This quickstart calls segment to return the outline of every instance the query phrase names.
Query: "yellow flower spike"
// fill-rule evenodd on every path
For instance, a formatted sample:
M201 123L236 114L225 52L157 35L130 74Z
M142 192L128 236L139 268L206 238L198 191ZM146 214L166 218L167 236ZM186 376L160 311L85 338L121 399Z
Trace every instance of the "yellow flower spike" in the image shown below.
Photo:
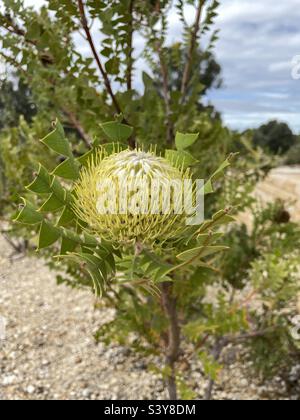
M129 150L114 153L109 156L103 157L103 153L99 150L99 156L90 159L88 166L81 171L80 178L75 187L75 200L74 209L79 218L87 223L89 230L101 238L118 243L139 243L152 244L156 241L161 242L176 236L180 232L184 231L186 227L186 215L184 211L178 212L179 205L183 208L182 202L183 195L178 197L174 189L170 188L169 205L163 207L166 198L165 189L169 186L171 181L179 181L183 189L183 181L191 178L190 171L176 168L164 158L156 155L156 149L151 149L150 153L138 149L133 151ZM153 205L156 209L155 213L151 212Z

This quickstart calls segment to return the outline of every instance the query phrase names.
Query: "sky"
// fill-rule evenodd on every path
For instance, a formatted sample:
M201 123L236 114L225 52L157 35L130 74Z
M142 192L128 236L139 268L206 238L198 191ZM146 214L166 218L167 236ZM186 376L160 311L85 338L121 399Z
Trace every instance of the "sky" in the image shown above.
M299 79L292 78L293 58L297 56L300 64L300 0L221 0L221 5L215 27L220 29L220 37L215 50L216 57L222 67L223 87L218 90L214 90L209 93L207 100L213 103L221 113L226 124L234 129L245 129L251 127L256 127L269 120L274 119L287 122L296 132L300 132L300 68L294 67L294 73L299 74ZM180 30L180 23L173 8L169 14L169 42L177 41ZM136 87L140 88L141 79L140 74L142 70L148 70L144 61L140 60L137 68ZM190 6L186 11L187 20L192 22L195 13ZM27 4L38 7L44 0L26 0ZM143 39L136 38L136 48L138 53L143 44ZM82 38L78 47L88 54L87 46L82 45Z

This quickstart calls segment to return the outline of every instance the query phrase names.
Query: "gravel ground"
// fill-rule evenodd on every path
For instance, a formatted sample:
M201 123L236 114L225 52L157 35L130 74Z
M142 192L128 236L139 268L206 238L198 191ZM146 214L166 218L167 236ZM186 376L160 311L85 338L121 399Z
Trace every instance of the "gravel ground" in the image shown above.
M112 345L108 347L94 344L93 334L101 322L105 322L113 316L112 312L94 310L94 298L89 292L73 290L64 286L57 286L54 273L49 271L42 261L34 258L8 259L12 251L0 236L0 321L6 318L6 338L2 341L0 324L0 400L32 399L36 400L103 399L165 399L165 395L162 380L146 369L149 362L159 364L158 360L147 360L133 354L126 348ZM286 396L285 384L278 378L272 383L260 385L249 382L245 373L242 361L237 361L234 352L229 349L228 354L235 357L223 371L220 383L215 386L215 399L296 399L300 397L295 388L294 395ZM201 399L207 386L203 376L201 366L195 361L191 368L190 382Z

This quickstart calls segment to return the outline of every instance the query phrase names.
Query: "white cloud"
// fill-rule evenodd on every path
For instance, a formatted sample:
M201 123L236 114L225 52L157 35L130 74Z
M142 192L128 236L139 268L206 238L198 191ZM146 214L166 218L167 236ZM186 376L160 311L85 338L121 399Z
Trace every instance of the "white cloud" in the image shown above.
M221 0L220 13L216 21L216 27L221 29L220 38L216 48L216 55L223 68L224 88L209 95L209 99L222 111L226 122L235 128L245 128L245 124L256 125L270 118L276 118L287 121L296 130L300 131L300 119L297 112L300 107L300 99L298 95L300 87L300 80L293 80L291 73L291 62L293 57L300 54L300 7L299 0L286 0L282 1L266 0ZM168 17L170 26L168 42L174 42L180 39L181 23L175 13L175 9L171 9ZM138 87L141 83L140 72L147 67L143 60L139 60L136 81ZM189 23L193 22L195 15L194 9L188 5L185 12L185 16ZM41 0L25 0L27 5L38 7L45 2ZM141 51L143 40L139 37L136 42L137 52ZM78 40L79 47L85 50L84 41Z

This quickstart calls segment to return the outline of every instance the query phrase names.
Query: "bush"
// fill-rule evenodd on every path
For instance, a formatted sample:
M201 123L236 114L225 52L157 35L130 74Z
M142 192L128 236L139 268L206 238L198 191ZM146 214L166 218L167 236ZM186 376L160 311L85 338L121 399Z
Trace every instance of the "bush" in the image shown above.
M299 165L300 163L300 141L298 141L298 143L293 146L287 153L286 155L285 162L288 165Z
M296 141L296 137L286 123L280 122L275 120L268 123L255 130L253 140L255 146L259 146L266 150L275 154L284 154L294 145Z

